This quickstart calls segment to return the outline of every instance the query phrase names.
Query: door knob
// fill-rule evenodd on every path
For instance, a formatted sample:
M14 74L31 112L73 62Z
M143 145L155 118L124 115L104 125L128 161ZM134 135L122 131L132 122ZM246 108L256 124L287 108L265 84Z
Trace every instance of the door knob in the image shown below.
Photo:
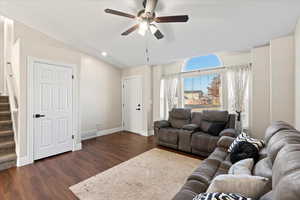
M138 108L136 110L140 111L142 109Z
M34 118L40 118L45 117L45 115L37 114L36 115L35 113Z

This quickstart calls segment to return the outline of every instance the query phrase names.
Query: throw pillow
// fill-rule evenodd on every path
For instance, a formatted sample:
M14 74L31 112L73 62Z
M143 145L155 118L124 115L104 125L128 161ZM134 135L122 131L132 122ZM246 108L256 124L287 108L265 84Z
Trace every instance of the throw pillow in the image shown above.
M252 170L254 165L254 161L251 157L250 159L245 159L238 162L232 165L229 170L228 174L237 175L250 175L252 174Z
M254 145L258 150L259 151L263 148L265 144L263 140L260 140L252 138L245 133L246 132L242 132L234 141L229 148L228 151L230 154L232 151L232 150L236 144L237 145L240 142L245 141L250 143Z
M256 147L252 144L248 142L244 141L243 141L241 142L240 142L236 145L234 147L231 153L230 154L230 159L233 164L241 160L249 158L253 158L255 162L257 161L259 157L259 153Z
M212 122L209 127L208 129L208 133L214 136L219 136L220 132L221 132L225 129L226 123L222 122Z
M242 196L238 194L229 194L221 193L215 192L217 193L202 193L193 198L193 200L226 200L224 199L229 200L250 200L252 199L248 198Z
M255 176L243 175L230 175L226 174L228 175L222 175L216 176L213 180L211 184L206 192L209 193L219 192L226 193L235 193L250 198L257 199L263 195L267 192L268 192L267 183L268 185L268 179L264 177Z

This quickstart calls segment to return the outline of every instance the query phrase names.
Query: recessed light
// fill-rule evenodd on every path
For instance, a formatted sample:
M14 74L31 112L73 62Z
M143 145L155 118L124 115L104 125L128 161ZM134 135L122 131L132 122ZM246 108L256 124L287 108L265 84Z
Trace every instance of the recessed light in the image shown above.
M102 56L106 57L107 56L107 52L102 52L102 54L101 52Z

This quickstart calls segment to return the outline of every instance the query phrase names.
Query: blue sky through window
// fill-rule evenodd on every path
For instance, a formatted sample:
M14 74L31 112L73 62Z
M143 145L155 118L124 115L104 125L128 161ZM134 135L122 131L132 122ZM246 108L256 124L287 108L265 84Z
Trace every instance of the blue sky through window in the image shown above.
M203 56L192 58L188 60L183 70L185 72L197 70L201 69L217 67L221 65L221 63L219 59L216 55L210 54L212 55ZM197 90L201 90L206 93L207 91L207 87L212 81L214 77L218 76L218 74L211 74L209 75L204 75L197 77L189 78L185 78L184 81L184 90L187 91Z

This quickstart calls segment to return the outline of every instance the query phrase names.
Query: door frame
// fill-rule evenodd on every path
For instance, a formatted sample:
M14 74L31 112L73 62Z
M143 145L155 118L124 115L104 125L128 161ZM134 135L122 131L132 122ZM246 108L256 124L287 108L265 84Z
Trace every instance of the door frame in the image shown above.
M34 73L34 63L42 63L64 67L71 68L73 71L72 94L73 105L72 112L72 134L74 135L72 151L80 150L81 148L80 127L80 123L79 116L80 118L79 99L79 76L78 72L77 65L73 64L68 64L61 62L52 61L28 56L27 59L27 156L30 163L34 163L34 130L33 132L34 126L33 112L34 84L34 79L33 81Z
M143 120L142 118L143 124L143 130L137 133L143 136L147 136L147 133L145 123L145 118L146 120L145 116L146 110L145 112L144 96L144 77L141 75L136 75L134 76L127 76L122 78L121 89L122 87L122 130L125 130L124 121L125 123L125 112L124 108L125 100L125 92L124 83L127 79L128 80L136 78L140 78L141 80L142 86L141 84L142 90L142 108L143 114L142 112Z

